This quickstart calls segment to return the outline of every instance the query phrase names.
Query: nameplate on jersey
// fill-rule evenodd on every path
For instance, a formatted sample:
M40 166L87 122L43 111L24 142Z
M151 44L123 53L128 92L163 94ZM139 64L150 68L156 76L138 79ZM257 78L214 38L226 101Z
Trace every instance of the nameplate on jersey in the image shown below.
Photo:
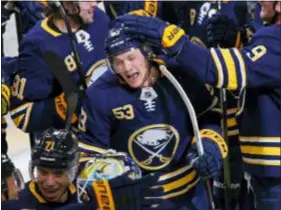
M165 124L155 124L143 127L134 132L130 137L128 142L128 146L130 155L137 164L142 168L148 170L158 170L165 167L170 163L174 156L176 152L179 142L179 134L177 130L173 126Z

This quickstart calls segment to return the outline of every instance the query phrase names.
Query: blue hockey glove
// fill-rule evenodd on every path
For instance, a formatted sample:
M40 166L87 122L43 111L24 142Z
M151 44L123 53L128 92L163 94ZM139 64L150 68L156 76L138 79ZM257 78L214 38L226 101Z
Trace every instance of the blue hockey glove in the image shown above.
M197 172L201 178L206 179L212 178L213 177L219 173L222 166L222 162L224 157L226 157L228 150L227 152L227 147L224 141L221 137L210 134L207 135L212 135L212 138L204 137L204 133L202 136L202 141L204 149L204 153L202 156L198 156L197 148L196 147L196 143L192 143L189 149L187 159L188 161L193 167Z
M17 4L18 9L19 7L22 23L22 33L25 33L31 28L40 20L41 20L45 17L44 12L46 7L41 3L40 2L32 1L18 1Z
M225 15L219 14L215 14L213 17L208 20L207 25L207 32L208 46L211 47L217 47L219 46L223 48L229 48L234 47L239 48L241 44L241 35L237 26L233 19L232 19Z
M131 15L124 15L116 19L116 22L121 22L125 27L125 31L133 37L152 46L157 49L158 48L165 54L170 57L173 57L178 55L187 40L187 36L185 36L184 30L175 25L171 25L164 21L156 17L139 16Z
M98 180L92 183L93 188L87 190L92 201L94 206L96 201L100 209L104 209L102 208L105 207L104 199L106 198L108 202L107 206L115 207L115 209L138 210L143 210L154 209L158 207L161 203L162 199L157 197L163 195L163 188L151 188L152 185L155 185L159 177L158 175L154 174L150 174L142 178L137 180L133 180L129 179L125 174L118 177L108 181L106 180Z

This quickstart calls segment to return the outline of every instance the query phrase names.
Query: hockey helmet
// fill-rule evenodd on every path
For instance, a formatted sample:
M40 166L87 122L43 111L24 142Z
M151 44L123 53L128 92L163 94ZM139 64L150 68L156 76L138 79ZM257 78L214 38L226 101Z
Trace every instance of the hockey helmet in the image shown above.
M71 181L73 180L75 176L77 171L79 154L78 150L78 146L76 137L70 131L63 129L59 129L49 128L40 135L36 140L36 144L32 150L30 166L30 177L34 178L33 172L35 167L40 167L54 169L64 169L68 171L68 174Z

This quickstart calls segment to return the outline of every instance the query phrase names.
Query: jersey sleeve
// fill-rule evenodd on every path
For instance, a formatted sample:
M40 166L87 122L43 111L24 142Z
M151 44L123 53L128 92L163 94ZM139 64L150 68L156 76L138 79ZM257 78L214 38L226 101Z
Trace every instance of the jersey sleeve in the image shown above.
M15 76L13 81L11 95L11 117L18 128L19 128L25 132L33 132L50 127L56 118L55 111L55 107L53 89L55 82L53 76L41 56L41 49L40 45L42 45L41 41L32 37L28 37L20 44L19 61L19 67L18 72ZM60 86L56 86L56 90L61 91ZM44 116L44 120L42 120L42 116Z
M225 49L220 49L212 48L209 50L192 43L188 42L185 45L176 60L181 63L188 71L202 81L218 88L226 88L230 90L239 90L246 87L250 88L265 87L273 87L279 85L281 80L280 65L280 38L273 37L272 32L276 36L280 35L280 29L275 28L275 30L264 29L268 32L257 33L253 38L249 46L245 47L241 50L235 48Z
M78 135L79 143L79 147L82 152L87 154L96 153L102 153L106 151L104 150L110 149L110 137L112 126L112 119L107 109L105 97L100 97L98 96L100 91L96 88L93 84L87 91L87 96L83 101L81 112L79 117L79 121L78 125L79 131ZM101 94L107 94L105 93L100 93Z

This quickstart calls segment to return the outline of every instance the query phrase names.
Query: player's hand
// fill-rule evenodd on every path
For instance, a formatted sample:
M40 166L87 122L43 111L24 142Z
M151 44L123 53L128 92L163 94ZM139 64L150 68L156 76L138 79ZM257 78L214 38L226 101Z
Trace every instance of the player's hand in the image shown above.
M19 9L22 16L26 18L34 24L45 17L44 13L45 7L42 3L34 1L20 1L16 3L16 5Z
M150 174L138 180L133 180L129 179L127 175L122 175L109 181L105 180L99 180L94 182L93 186L93 190L95 193L94 197L100 207L101 207L101 197L106 195L99 193L99 189L108 189L103 187L107 186L111 189L111 193L106 194L110 201L114 202L115 209L138 210L142 210L157 209L163 200L159 198L163 193L163 187L155 188L151 188L152 185L155 185L159 177L158 175L154 174Z
M192 165L201 178L206 179L212 178L213 177L219 173L222 166L223 157L225 156L225 154L223 155L221 150L217 144L211 140L207 138L202 138L202 141L204 149L204 153L202 156L198 156L197 148L195 143L192 143L189 149L187 157L188 163Z
M125 31L133 37L141 41L151 45L156 48L160 48L163 53L171 57L176 56L181 50L183 46L187 40L184 30L175 25L171 25L164 21L156 17L152 17L131 15L124 15L117 18L115 22L121 24L125 27Z
M233 19L232 19L225 15L220 14L216 14L208 20L207 25L207 34L208 46L211 47L217 47L219 46L223 48L229 48L234 47L239 48L241 44L241 36L237 26Z

